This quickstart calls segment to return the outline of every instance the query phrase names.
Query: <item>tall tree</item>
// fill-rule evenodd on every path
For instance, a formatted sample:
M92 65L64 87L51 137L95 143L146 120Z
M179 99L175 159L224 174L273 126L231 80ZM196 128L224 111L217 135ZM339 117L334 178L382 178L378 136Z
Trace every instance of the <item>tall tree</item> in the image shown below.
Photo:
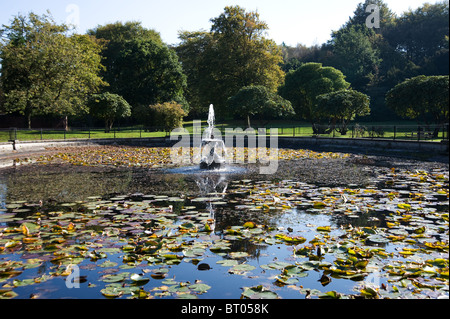
M395 23L396 15L388 6L383 0L366 0L358 4L353 16L349 20L344 26L343 29L347 29L353 26L365 26L367 21L371 14L368 9L370 5L376 5L380 20L379 23L380 28L375 28L371 30L377 33L381 33L385 28L390 26Z
M179 37L181 44L176 47L177 54L182 62L183 71L187 78L187 86L185 96L190 106L190 114L195 117L207 114L209 106L208 101L211 92L214 88L211 78L212 70L215 67L209 61L214 54L214 48L212 34L208 32L198 31L200 32L180 32Z
M31 117L40 114L55 114L65 117L67 130L67 116L87 112L86 100L89 95L96 92L102 86L107 84L99 77L99 73L102 68L100 55L101 45L93 38L86 35L68 35L69 28L65 25L59 25L55 23L50 14L39 16L31 12L28 17L20 15L15 17L10 26L4 26L1 32L2 40L0 44L1 74L1 80L5 96L4 108L8 112L19 112L27 117L28 127L31 127Z
M147 105L172 101L176 101L182 104L187 110L188 106L183 95L186 87L186 79L175 51L163 43L158 33L152 30L145 29L139 22L132 22L122 23L118 22L89 30L88 34L93 35L97 38L106 41L106 47L102 53L106 69L103 73L105 79L110 85L108 91L122 96L135 108L140 105Z
M291 102L298 117L307 120L312 124L315 130L315 124L320 122L321 116L317 111L317 97L324 94L349 88L351 84L346 81L342 72L332 67L324 67L319 63L306 63L296 70L290 72L286 75L285 84L279 89L280 95Z
M384 33L384 36L395 49L400 52L417 65L423 66L429 58L433 57L437 52L448 47L448 40L445 39L449 34L449 1L444 1L440 3L432 4L427 3L413 11L414 10L407 11L397 20L395 25Z
M333 52L332 65L343 72L352 86L360 90L364 90L368 85L373 84L377 81L378 72L381 61L378 50L373 44L370 37L376 35L366 31L367 27L353 25L349 27L334 33L333 33L331 43L333 47Z
M268 28L267 24L261 21L257 12L249 12L238 6L231 6L225 8L221 15L211 20L212 26L209 35L196 33L182 34L181 43L177 50L181 53L181 58L185 69L188 74L197 74L203 78L199 81L191 81L195 85L203 85L207 83L208 89L200 88L192 91L201 94L198 100L202 105L208 105L212 103L216 106L219 116L227 114L226 102L228 98L234 95L243 87L253 85L262 85L275 92L278 87L283 81L284 73L279 66L282 61L281 51L274 41L265 38L264 34ZM207 65L200 72L187 70L191 66ZM202 53L196 57L185 53L201 51Z

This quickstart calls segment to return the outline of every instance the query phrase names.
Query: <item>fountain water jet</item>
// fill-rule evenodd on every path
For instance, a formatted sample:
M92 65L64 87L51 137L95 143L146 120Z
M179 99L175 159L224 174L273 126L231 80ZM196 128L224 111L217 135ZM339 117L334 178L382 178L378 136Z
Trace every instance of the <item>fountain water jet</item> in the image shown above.
M201 154L200 169L210 170L217 169L221 168L225 163L226 153L226 148L224 143L222 139L215 139L214 134L215 114L213 105L211 104L209 109L209 113L207 122L209 127L205 130L204 137L201 143Z

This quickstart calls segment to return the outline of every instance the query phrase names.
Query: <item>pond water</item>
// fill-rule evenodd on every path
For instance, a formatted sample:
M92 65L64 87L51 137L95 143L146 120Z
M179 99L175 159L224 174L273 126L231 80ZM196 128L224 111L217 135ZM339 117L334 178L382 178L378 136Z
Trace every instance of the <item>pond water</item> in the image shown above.
M231 298L324 298L345 297L431 298L448 297L448 170L437 169L427 172L393 171L383 170L366 186L334 187L320 186L298 180L277 179L251 175L246 168L236 166L222 171L201 172L195 167L156 169L77 168L67 165L33 165L28 167L0 171L0 298Z

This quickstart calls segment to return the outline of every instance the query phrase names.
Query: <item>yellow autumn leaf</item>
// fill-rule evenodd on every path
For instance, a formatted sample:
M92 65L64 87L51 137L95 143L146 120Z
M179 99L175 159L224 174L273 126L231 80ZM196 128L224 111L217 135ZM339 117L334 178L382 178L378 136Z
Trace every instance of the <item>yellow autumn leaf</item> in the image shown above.
M22 232L25 236L29 236L30 234L30 232L28 228L25 224L22 224Z
M314 202L313 207L316 209L321 209L327 206L326 205L324 202Z
M315 230L320 231L329 232L331 231L331 227L329 226L320 226Z

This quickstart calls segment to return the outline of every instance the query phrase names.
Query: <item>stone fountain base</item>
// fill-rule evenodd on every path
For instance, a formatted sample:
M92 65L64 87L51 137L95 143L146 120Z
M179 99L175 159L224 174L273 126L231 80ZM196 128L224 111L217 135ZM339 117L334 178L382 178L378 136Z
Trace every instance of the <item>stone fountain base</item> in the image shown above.
M211 162L213 163L209 164L205 162L201 162L200 165L200 169L207 170L213 170L220 169L222 167L223 163Z

